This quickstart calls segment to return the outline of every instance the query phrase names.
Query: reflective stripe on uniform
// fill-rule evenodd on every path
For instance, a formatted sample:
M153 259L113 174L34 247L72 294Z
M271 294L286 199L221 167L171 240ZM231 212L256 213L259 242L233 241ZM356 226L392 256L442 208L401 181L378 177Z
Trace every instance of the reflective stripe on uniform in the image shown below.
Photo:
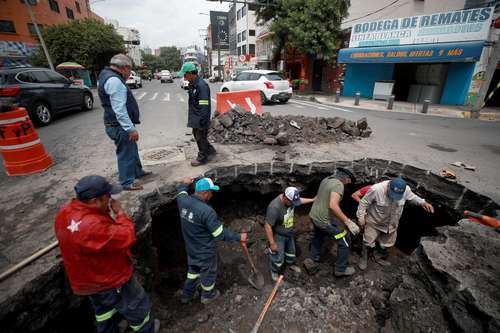
M296 255L292 253L285 253L287 252L283 253L286 255L284 256L291 257L296 257Z
M130 325L133 331L139 331L150 319L150 314L148 311L148 313L141 324L137 325Z
M337 240L343 238L347 235L347 231L345 229L344 231L335 235L334 236L335 239Z
M364 204L368 204L368 202L364 197L359 201Z
M207 105L209 104L209 100L207 99L203 100L199 100L199 105Z
M188 195L188 192L184 191L179 192L176 196L176 197L182 195Z
M110 319L117 311L116 309L113 309L109 311L99 315L95 315L97 323L98 322L102 322Z
M191 279L193 280L199 278L200 274L192 273L188 272L187 275L187 279Z
M218 237L221 233L222 235L223 230L223 226L221 224L216 230L212 232L213 237Z
M204 286L202 283L201 286L204 291L210 291L214 289L215 285L215 283L209 286Z

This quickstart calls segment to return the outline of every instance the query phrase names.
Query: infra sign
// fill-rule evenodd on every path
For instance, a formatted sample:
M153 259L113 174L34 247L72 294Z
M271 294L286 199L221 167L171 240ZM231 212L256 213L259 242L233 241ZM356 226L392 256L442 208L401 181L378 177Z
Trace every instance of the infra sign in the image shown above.
M494 9L493 7L487 7L485 8L477 8L458 11L454 11L417 16L391 19L355 24L352 29L349 47L361 47L416 44L436 43L466 41L475 41L487 39Z

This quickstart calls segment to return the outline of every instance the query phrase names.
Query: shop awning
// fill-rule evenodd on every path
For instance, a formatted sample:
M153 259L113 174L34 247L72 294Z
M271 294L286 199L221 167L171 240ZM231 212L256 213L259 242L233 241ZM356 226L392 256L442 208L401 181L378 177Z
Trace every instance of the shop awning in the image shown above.
M338 63L396 63L427 62L475 62L479 60L484 45L484 41L471 41L473 42L451 43L427 44L380 47L352 48L340 49L338 59Z

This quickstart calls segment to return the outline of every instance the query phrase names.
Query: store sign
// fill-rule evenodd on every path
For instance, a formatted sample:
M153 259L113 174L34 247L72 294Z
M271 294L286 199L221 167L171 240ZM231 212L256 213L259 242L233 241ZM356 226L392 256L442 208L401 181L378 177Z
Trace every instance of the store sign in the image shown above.
M371 48L356 48L340 49L338 59L338 63L394 63L417 62L474 62L479 60L484 44L483 40L474 42L456 43L448 43L429 45L396 46Z
M212 36L212 49L216 49L220 46L221 50L229 50L229 34L228 13L226 12L214 11L210 11L211 32Z
M355 24L352 29L349 47L357 47L401 45L435 43L483 40L487 39L494 10L493 6L484 8L477 8L458 11L454 11L418 16L390 19L364 23Z

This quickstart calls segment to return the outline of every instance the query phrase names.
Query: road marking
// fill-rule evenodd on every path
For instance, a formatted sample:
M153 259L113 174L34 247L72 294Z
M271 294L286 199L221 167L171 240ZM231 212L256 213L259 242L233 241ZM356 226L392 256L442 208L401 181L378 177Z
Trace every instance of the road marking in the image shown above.
M323 107L318 105L308 104L302 101L301 102L295 101L291 101L291 103L298 104L305 106L313 107L321 110L327 110L327 108Z
M165 98L164 96L163 101L170 101L170 93L165 93Z
M319 109L326 110L330 109L331 110L335 110L349 113L353 113L354 111L349 110L334 106L331 105L321 104L321 106L318 106L317 103L313 102L300 101L295 100L289 102L300 104L300 105L314 107Z
M293 103L291 105L296 108L298 108L303 109L304 107L304 106Z
M144 92L136 98L138 99L136 100L141 100L147 93L148 92Z
M152 100L150 101L157 99L155 98L159 95L158 94L156 91L151 98L148 100Z

